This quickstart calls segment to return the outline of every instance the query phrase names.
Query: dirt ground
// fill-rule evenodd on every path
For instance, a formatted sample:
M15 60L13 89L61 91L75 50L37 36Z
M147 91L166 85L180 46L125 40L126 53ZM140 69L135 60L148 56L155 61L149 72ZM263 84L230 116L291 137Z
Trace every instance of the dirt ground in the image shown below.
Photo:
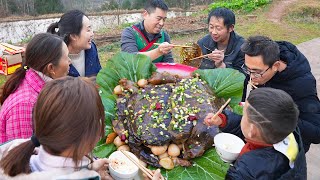
M206 29L207 25L206 20L207 16L208 15L204 14L203 15L195 16L181 16L173 18L167 19L164 28L170 35L176 34L182 32L194 31L198 29ZM114 27L109 29L108 28L107 32L95 32L95 40L96 42L101 44L106 43L108 43L108 41L117 41L120 39L121 32L123 31L123 27Z
M298 0L281 0L283 1L279 1L279 3L274 3L271 9L267 15L267 19L271 21L276 23L280 23L281 19L285 14L285 10L293 3L297 1Z
M320 57L319 51L320 45L320 38L317 38L297 45L298 49L306 56L309 61L312 71L312 72L315 77L317 81L317 89L318 97L320 97L320 61L319 63ZM310 149L308 153L306 154L307 162L308 180L319 180L320 178L319 164L320 160L319 151L320 153L320 144L312 144ZM291 8L290 7L291 4L297 1L298 0L278 0L278 3L274 3L274 6L271 7L269 12L267 15L267 19L271 21L276 23L280 23L284 15L287 8Z
M311 66L312 72L315 77L317 81L317 85L318 97L320 97L320 61L319 63L320 57L319 51L320 43L320 38L317 38L310 41L305 42L298 45L297 46L300 51L307 57ZM310 149L308 153L306 154L307 158L308 178L308 180L319 180L320 178L319 164L320 160L319 151L320 153L320 144L312 144Z

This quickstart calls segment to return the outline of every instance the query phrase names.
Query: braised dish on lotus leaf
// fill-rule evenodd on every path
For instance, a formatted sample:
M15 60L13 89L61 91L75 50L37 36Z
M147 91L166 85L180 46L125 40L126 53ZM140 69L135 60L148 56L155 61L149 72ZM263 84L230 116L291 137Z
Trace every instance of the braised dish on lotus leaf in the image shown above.
M196 157L202 156L206 150L212 147L214 137L219 131L218 127L214 126L207 127L204 123L204 119L209 112L217 112L225 100L216 97L206 82L197 77L186 78L182 79L166 72L160 73L155 71L149 79L141 79L136 83L125 79L121 79L118 86L115 87L114 92L117 96L116 107L116 116L112 123L117 136L114 141L115 145L120 149L129 150L135 154L141 160L150 165L167 169L173 169L176 165L187 166L191 165L190 160Z

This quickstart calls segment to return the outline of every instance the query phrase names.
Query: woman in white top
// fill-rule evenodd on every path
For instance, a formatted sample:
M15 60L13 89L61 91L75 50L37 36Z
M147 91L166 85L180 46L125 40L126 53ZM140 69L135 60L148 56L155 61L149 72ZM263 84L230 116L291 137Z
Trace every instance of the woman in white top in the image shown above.
M71 10L62 15L59 22L53 23L48 27L47 32L61 36L64 40L68 47L70 53L69 56L71 60L70 70L68 75L76 77L79 76L84 76L88 77L90 76L94 76L98 73L101 68L100 62L98 56L97 48L95 44L92 40L94 35L90 21L86 15L82 11L78 10Z

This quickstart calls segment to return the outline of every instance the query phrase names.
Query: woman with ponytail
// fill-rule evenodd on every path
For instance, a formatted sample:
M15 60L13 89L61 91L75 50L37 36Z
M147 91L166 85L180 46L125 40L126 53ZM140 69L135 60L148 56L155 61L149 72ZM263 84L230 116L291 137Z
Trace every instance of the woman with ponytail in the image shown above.
M16 70L16 71L3 86L0 90L0 103L2 106L0 112L0 143L3 143L9 140L20 138L29 138L32 134L32 109L39 93L45 83L53 79L65 76L68 74L70 60L68 56L68 48L61 38L58 36L47 33L42 33L34 36L27 46L25 60L22 67Z
M0 151L2 155L0 163L0 176L4 177L30 174L30 176L25 176L26 179L32 179L37 177L41 179L46 179L54 177L58 179L68 179L68 175L74 179L93 178L99 177L97 172L88 170L88 168L99 171L104 165L108 163L108 159L101 159L91 164L92 157L89 155L101 137L104 137L104 109L98 92L93 82L87 78L81 78L65 77L47 83L39 95L36 103L34 107L33 120L34 118L34 133L29 140L14 140L13 142L19 141L20 144L9 151L4 149L10 148L1 147ZM35 147L39 147L37 154L34 155ZM2 146L10 146L11 141ZM84 168L86 171L79 171Z
M82 11L78 10L72 10L62 15L62 16L58 22L52 24L48 27L47 32L61 36L67 45L70 53L69 56L71 60L70 70L68 75L73 77L82 76L90 77L91 76L96 76L99 71L101 67L96 46L92 40L94 35L90 21L86 15Z
M105 136L105 114L102 102L94 83L89 78L83 77L64 77L47 83L41 92L35 105L33 114L34 126L34 133L30 139L19 139L12 141L0 146L0 177L7 179L13 177L23 179L113 179L107 172L107 167L109 160L105 158L96 160L93 160L91 153L99 140ZM163 180L159 170L157 170L152 180ZM39 147L37 151L35 147Z

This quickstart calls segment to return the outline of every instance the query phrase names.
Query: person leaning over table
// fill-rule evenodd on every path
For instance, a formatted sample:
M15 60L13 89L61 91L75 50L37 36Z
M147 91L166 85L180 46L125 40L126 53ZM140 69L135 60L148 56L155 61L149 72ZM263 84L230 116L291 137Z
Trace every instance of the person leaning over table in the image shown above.
M30 139L16 139L0 146L0 177L7 179L11 177L23 179L112 179L107 170L109 159L105 158L93 160L92 155L92 151L99 140L105 136L104 109L99 93L94 84L89 78L83 77L71 77L69 76L49 82L40 93L34 109L34 133ZM158 169L155 173L153 180L163 179Z
M144 11L142 14L144 20L141 22L123 30L121 37L121 50L125 52L134 53L144 54L150 57L154 63L159 62L165 62L172 63L174 62L171 51L173 47L170 43L170 38L168 34L162 29L164 25L167 15L168 7L163 0L148 0L144 7ZM160 45L154 45L154 43L160 43Z
M226 8L218 8L211 11L208 16L208 26L209 34L204 37L197 42L200 47L203 55L209 55L205 58L203 58L202 62L199 68L202 69L225 68L232 68L238 70L242 72L241 66L243 65L244 61L244 54L240 49L245 39L234 32L235 21L235 17L234 13L230 10Z
M252 81L258 88L263 87L270 87L283 90L289 94L297 105L299 109L299 117L298 126L300 129L305 151L306 153L308 151L311 143L318 144L320 143L320 102L317 93L316 80L312 73L308 60L297 48L297 47L289 42L283 41L274 41L267 37L263 36L252 36L243 44L241 49L245 54L245 63L242 70L247 73L250 77Z
M227 171L226 179L242 179L246 180L267 179L292 179L303 180L307 179L307 174L306 159L302 141L299 131L297 127L299 112L297 107L290 95L282 90L270 88L259 88L252 91L246 101L243 110L243 116L233 114L226 110L215 118L211 112L205 117L205 123L210 126L213 125L219 126L221 131L234 134L245 139L246 143L235 162Z
M69 68L71 62L68 56L69 50L60 36L47 33L42 33L34 36L28 44L26 50L25 60L22 67L17 69L14 73L2 87L1 89L0 100L1 107L0 112L0 144L13 139L31 137L33 130L32 111L34 104L36 101L39 93L45 84L53 79L67 76Z
M59 22L53 23L48 27L47 32L61 36L64 40L68 47L70 53L69 55L71 62L70 69L68 75L75 77L80 76L84 76L88 77L97 75L101 68L97 48L95 44L92 40L94 35L90 21L86 15L82 11L78 10L71 10L62 15Z

